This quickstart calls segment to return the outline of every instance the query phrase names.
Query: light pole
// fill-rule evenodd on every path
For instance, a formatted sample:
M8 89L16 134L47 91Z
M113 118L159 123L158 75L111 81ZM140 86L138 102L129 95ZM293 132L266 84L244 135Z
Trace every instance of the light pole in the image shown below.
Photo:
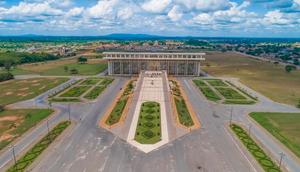
M69 121L71 121L71 115L70 102L68 105L68 113Z
M230 126L232 124L233 114L233 106L231 106L230 115Z
M282 152L278 154L280 154L279 168L280 169L281 169L282 163L285 156L286 155Z
M252 126L251 123L249 124L248 135L251 136L251 130Z
M15 153L15 146L14 145L10 146L12 147L12 155L13 153L14 165L16 169L17 167L17 163Z

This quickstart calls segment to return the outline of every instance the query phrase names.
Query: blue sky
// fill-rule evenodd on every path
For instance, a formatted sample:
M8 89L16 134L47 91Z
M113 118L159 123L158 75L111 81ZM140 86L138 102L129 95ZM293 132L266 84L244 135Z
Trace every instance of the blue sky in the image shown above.
M136 33L151 34L169 36L226 36L249 37L300 37L300 0L250 0L246 1L238 0L0 0L0 35L16 35L29 34L52 35L104 35L112 33Z

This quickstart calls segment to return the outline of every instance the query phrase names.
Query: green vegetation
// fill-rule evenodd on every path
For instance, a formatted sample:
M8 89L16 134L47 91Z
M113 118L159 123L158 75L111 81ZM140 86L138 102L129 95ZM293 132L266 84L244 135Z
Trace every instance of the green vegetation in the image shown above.
M300 99L297 106L299 109L300 107Z
M175 98L174 100L175 100L176 107L179 119L179 122L185 126L190 127L194 125L194 123L191 117L187 107L185 101L182 99Z
M258 98L253 96L250 94L245 90L244 90L241 88L228 81L226 81L228 84L237 89L241 92L246 95L250 98L257 101L258 99Z
M69 90L65 92L61 95L58 97L79 97L89 89L92 87L90 86L75 86L69 89Z
M171 79L172 87L171 85L172 91L172 92L175 103L177 113L180 124L185 125L183 126L190 127L194 125L194 124L193 120L190 114L185 101L181 94L179 86L177 82L172 80ZM201 82L197 83L200 84L201 84Z
M10 73L0 73L0 82L9 80L14 79L14 76Z
M100 80L98 80L98 82L101 81L99 85L98 83L98 86L94 87L91 91L86 94L84 98L91 99L96 99L107 87L113 80L114 79L108 78L104 78ZM90 79L85 81L90 84L93 83L96 83L92 81L96 81L93 79ZM82 83L81 83L82 85L84 84Z
M137 126L135 136L135 140L140 143L143 144L154 144L160 141L161 139L161 127L160 104L156 102L144 102L141 107L141 109Z
M106 121L106 124L111 125L115 124L115 123L119 122L120 119L124 109L127 103L128 99L127 97L125 98L123 98L118 101L110 114Z
M294 152L296 156L300 157L300 113L286 113L264 112L255 112L250 114L250 116L276 138L283 144L293 152Z
M77 74L80 75L95 75L102 72L107 68L107 64L105 63L86 64L83 64L73 63L71 64L67 64L54 67L40 73L42 75L46 75L61 76L65 76ZM66 70L67 69L69 70Z
M128 101L129 96L133 93L134 86L133 83L135 81L130 81L127 85L120 98L117 102L112 111L108 117L105 122L108 125L112 125L118 123L121 118L122 115ZM105 81L106 84L109 81Z
M100 82L102 79L98 78L99 79L90 78L88 79L87 79L80 83L80 85L94 85Z
M225 53L209 52L211 53L207 53L206 60L203 64L202 70L203 69L211 75L221 77L232 77L239 78L242 83L257 91L266 96L277 102L290 104L296 106L298 103L300 96L300 70L296 70L290 73L285 72L284 66L258 60L253 59L243 55L229 52Z
M80 99L78 98L51 98L50 101L53 102L80 102Z
M200 90L208 100L214 101L218 101L222 99L207 85L207 84L200 80L193 80L193 81Z
M38 62L53 60L56 60L62 57L60 56L56 56L51 54L41 53L33 53L21 52L17 52L11 51L13 52L0 52L0 67L2 67L7 63L9 62L10 63L13 65L20 64Z
M205 81L209 83L211 86L216 87L227 87L228 85L221 80L219 79L206 79Z
M251 105L257 103L255 101L251 100L226 100L222 103L227 104L234 104L247 105Z
M39 155L45 150L71 123L70 121L65 121L60 123L55 127L45 136L36 144L23 156L17 161L16 165L14 165L7 170L7 172L21 172L26 171L26 168L30 166Z
M279 168L271 159L260 147L248 134L244 129L236 124L231 124L230 127L243 144L253 156L256 160L266 172L280 172L281 170Z
M246 99L246 97L242 96L240 93L235 90L231 88L217 87L215 87L216 90L223 96L224 96L225 99L233 99L235 100Z
M19 137L42 120L49 116L51 114L52 114L53 110L47 109L8 109L10 110L6 110L0 111L0 135L3 136L0 141L0 150L2 149L13 141L17 138Z
M35 97L42 93L59 85L68 80L67 78L32 78L34 79L18 80L13 80L3 83L0 84L0 91L1 89L0 96L0 104L5 105L13 103L24 100L27 100Z
M88 93L84 96L84 98L91 99L95 99L104 91L106 87L104 86L97 86L95 87Z

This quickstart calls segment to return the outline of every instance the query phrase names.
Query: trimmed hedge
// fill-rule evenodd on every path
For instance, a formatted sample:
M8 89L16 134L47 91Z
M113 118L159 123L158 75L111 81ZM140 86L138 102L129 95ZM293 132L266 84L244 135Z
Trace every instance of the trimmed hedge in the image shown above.
M10 73L0 73L0 82L1 82L9 80L14 79L14 76Z

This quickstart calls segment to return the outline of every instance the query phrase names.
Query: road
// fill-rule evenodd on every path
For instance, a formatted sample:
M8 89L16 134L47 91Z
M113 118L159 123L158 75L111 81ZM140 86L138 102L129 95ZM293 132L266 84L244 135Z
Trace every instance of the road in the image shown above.
M237 172L260 171L260 168L254 163L252 159L243 152L236 143L231 134L226 130L225 125L228 121L230 116L231 106L212 103L207 101L191 83L190 78L178 78L201 122L201 128L179 138L169 143L155 151L146 154L138 150L123 140L104 129L98 127L98 120L103 116L105 111L116 96L119 90L127 80L126 78L116 78L112 85L104 92L96 102L88 104L79 104L71 106L72 112L72 119L77 122L74 128L60 141L54 145L52 149L43 154L39 163L30 170L38 172L62 172L69 171L75 172L94 171L115 172L119 171L126 172L146 172L150 171L183 172L207 172L212 171ZM233 120L247 124L251 123L247 117L248 112L255 111L297 111L297 109L286 105L283 105L273 102L266 98L262 97L262 101L256 105L248 106L233 106ZM286 151L259 128L253 125L251 132L254 135L264 144L268 145L269 151L275 155L277 152ZM300 171L299 164L287 154L283 164L288 167L290 171ZM55 104L52 106L61 110L57 118L60 120L67 117L67 105ZM35 138L46 129L43 125L29 134L31 138ZM42 96L36 99L39 105L45 105ZM24 147L29 143L28 140L17 142ZM2 154L0 157L0 164L4 163ZM11 155L7 154L6 159L11 159ZM34 131L41 131L36 134Z

